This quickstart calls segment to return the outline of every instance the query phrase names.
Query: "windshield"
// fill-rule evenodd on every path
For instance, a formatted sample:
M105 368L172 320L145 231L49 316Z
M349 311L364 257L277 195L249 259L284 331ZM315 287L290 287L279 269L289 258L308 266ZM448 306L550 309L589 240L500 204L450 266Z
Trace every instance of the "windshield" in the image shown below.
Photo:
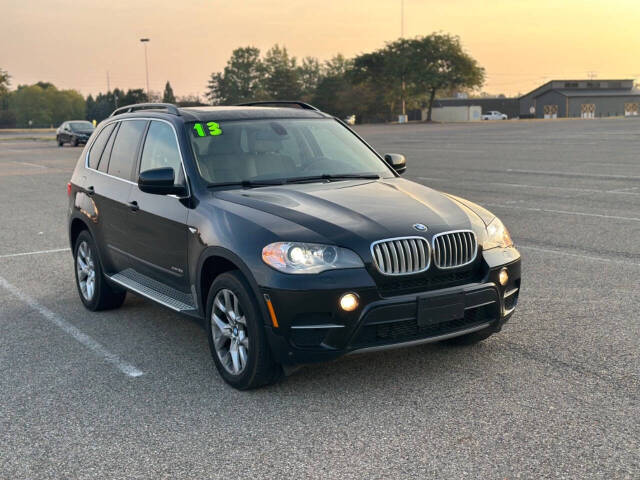
M320 176L330 177L366 175L389 178L393 176L389 168L368 147L334 119L270 119L263 120L216 122L198 122L186 124L200 174L209 184L252 182Z
M82 131L93 130L93 126L90 122L86 121L88 122L70 122L69 125L72 131Z

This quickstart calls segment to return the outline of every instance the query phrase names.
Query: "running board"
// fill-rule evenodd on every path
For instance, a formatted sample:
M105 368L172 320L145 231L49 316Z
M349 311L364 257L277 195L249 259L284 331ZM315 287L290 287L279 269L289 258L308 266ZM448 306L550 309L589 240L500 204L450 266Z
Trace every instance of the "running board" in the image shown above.
M187 312L196 310L195 303L191 294L186 294L137 272L129 268L108 277L113 282L127 289L176 311L181 312Z

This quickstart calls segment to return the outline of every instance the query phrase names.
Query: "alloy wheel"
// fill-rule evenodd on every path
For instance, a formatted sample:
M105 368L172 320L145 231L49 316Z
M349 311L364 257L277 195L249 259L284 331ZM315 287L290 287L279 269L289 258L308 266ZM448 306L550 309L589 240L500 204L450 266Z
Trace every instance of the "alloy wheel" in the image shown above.
M238 375L243 372L247 365L249 352L249 341L247 333L247 322L238 298L234 292L228 289L221 289L215 296L211 316L211 327L214 346L218 357L224 368L232 375Z
M91 249L86 241L82 241L79 246L77 251L76 260L77 279L82 295L86 301L90 302L93 298L95 291L95 266Z

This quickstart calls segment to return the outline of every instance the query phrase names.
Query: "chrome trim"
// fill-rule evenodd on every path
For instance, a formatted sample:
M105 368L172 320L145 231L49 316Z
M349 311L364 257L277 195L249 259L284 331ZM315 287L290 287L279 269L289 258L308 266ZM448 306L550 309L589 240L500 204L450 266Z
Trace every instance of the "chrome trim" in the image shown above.
M435 265L438 269L443 270L458 268L471 264L476 260L479 248L476 235L473 230L457 230L441 232L433 236L432 241L432 247ZM458 264L458 252L466 254L469 248L475 246L475 248L470 259L464 263ZM465 235L455 235L458 234L469 234L472 236L474 245L469 246ZM451 262L453 266L440 266L446 265Z
M316 325L308 325L292 326L289 328L294 329L323 329L344 328L345 326L346 325L330 324L320 324Z
M113 123L118 123L128 121L140 120L149 121L157 121L166 123L172 128L178 149L186 187L187 187L187 195L184 197L179 197L176 195L166 195L175 198L187 198L191 195L189 182L184 165L184 159L175 127L172 123L164 119L147 117L123 118L114 117L111 121L107 122L100 128L100 132L109 125ZM87 149L84 165L86 169L106 176L118 180L137 186L137 182L135 182L117 177L90 167L89 166L89 156L98 135L94 135L91 144ZM146 134L144 139L146 142Z
M366 347L348 352L348 355L354 354L374 352L399 348L409 347L424 344L437 342L474 332L488 327L492 324L488 322L466 329L434 337L392 344L370 347Z
M503 298L505 299L511 296L519 291L519 288L517 287L509 291L504 293Z
M478 308L496 303L495 299L490 301L479 304L466 307L465 306L465 310L473 309Z
M515 311L516 307L515 306L510 309L506 310L504 310L503 315L503 317L507 317L506 316L511 314Z
M419 236L407 236L403 237L398 237L382 239L374 242L370 245L370 250L374 264L379 273L388 276L411 275L424 272L429 269L431 262L431 246L426 238ZM379 244L381 246L376 249ZM385 266L389 266L388 270Z

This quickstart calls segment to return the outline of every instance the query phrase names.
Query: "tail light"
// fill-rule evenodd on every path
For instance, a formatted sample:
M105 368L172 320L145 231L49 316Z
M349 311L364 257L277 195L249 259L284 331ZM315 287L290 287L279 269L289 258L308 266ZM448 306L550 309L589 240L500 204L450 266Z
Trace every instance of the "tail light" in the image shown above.
M70 196L71 196L72 189L72 185L71 182L68 182L67 185L67 195Z

